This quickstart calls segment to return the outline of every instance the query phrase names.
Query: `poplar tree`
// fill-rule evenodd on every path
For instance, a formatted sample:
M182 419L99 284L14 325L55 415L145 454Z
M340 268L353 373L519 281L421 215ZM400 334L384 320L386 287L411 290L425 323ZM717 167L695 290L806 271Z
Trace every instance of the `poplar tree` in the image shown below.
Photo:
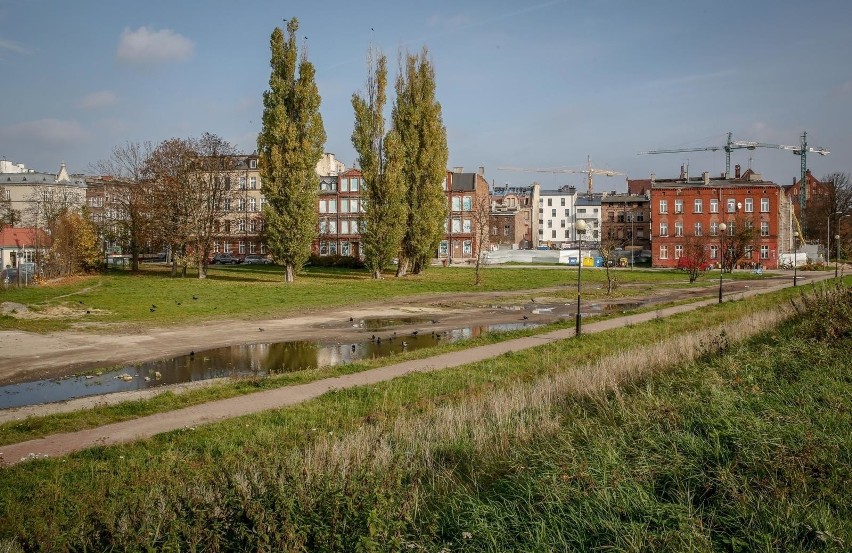
M315 70L313 64L307 61L305 52L298 53L295 34L298 29L298 20L292 17L287 24L288 37L285 41L283 30L276 27L271 36L271 72L268 91L263 94L264 107L261 132L258 137L259 168L262 180L262 193L266 199L265 210L267 245L273 257L284 265L286 283L294 281L296 271L300 270L309 257L311 242L317 234L318 217L317 204L319 181L315 168L322 155L326 136L319 108L321 100L315 81Z
M387 68L386 55L371 51L368 58L368 73L365 96L353 94L352 103L355 114L355 124L352 136L352 143L357 152L363 181L362 197L365 204L364 213L359 226L361 236L365 265L374 279L382 279L382 271L391 266L393 258L398 256L406 220L405 190L401 172L402 155L397 132L385 133L384 109L386 102Z
M434 70L428 58L428 52L425 46L419 55L407 53L396 82L396 102L392 114L393 131L399 136L403 158L402 165L406 191L407 217L405 233L403 237L397 275L402 277L409 269L416 274L427 268L444 235L444 225L447 214L447 204L443 186L446 176L446 168L448 157L446 130L443 124L441 107L435 96L436 88Z

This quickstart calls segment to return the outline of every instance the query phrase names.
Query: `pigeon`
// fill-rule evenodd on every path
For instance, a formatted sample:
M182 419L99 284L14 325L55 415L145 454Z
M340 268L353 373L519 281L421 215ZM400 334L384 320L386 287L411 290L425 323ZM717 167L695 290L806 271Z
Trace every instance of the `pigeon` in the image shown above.
M522 318L522 320L528 320L529 317L526 315L525 314Z
M260 327L259 326L259 331L262 332L264 331L264 328Z
M352 318L351 316L349 319L350 322L353 322L354 320L353 316Z
M194 295L192 297L193 300L198 300L198 297Z

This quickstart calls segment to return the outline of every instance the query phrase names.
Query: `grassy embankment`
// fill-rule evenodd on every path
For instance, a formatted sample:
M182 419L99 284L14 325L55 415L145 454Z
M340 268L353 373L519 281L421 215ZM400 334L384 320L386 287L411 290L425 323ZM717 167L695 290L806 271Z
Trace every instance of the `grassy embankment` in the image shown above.
M150 266L139 274L119 271L38 287L3 290L0 300L21 303L36 313L44 313L51 308L65 308L61 315L44 318L20 318L9 315L0 316L0 329L14 329L41 332L71 328L101 332L123 329L200 323L221 318L263 319L316 309L340 307L433 293L471 293L521 290L574 285L577 271L563 267L533 269L525 268L485 268L483 286L473 287L473 271L468 268L432 268L420 275L372 280L366 272L341 269L308 268L291 284L282 283L280 266L211 267L209 279L171 277L166 267ZM714 280L709 278L687 286L685 275L677 271L619 270L619 283L626 285L615 297L641 293L658 286L700 288L713 286ZM584 270L583 277L585 294L590 300L605 295L600 285L606 280L602 270ZM725 279L766 278L746 273L736 273Z
M694 313L614 331L605 344L590 335L430 375L413 375L366 388L339 391L296 407L162 436L140 444L91 450L63 459L36 461L0 471L0 531L9 550L23 549L308 550L463 550L476 551L602 549L625 550L846 550L852 542L852 510L847 485L852 478L852 412L852 291L847 287L824 291L800 313L776 329L745 339L790 317L787 301L719 328L720 315L753 302L739 302L702 311L700 331L685 333ZM635 330L657 336L653 342L627 348Z
M145 416L207 402L289 385L301 384L325 378L358 372L406 360L426 357L538 333L574 324L570 321L533 329L489 333L479 337L384 358L265 377L243 378L176 393L168 391L151 398L101 406L83 411L34 417L0 424L0 445L19 442L60 432L67 432ZM620 280L629 282L629 286L622 289L627 296L647 293L654 286L683 286L682 278L672 281L680 273L655 271L624 271L625 278ZM517 285L516 279L527 277L527 271L514 269L502 271L497 269L492 272L499 286ZM729 307L714 320L718 322L739 318L746 308L742 306ZM587 281L593 289L584 293L584 301L604 296L593 275ZM609 343L609 338L602 337L594 340L594 344L583 345L592 348L590 352L580 351L582 355L594 355ZM645 334L638 331L630 339L635 344L647 343L657 338L653 332ZM546 270L531 270L533 274L548 273L544 279L535 283L550 283L555 278L565 279L561 274ZM770 298L755 299L748 309L759 309L779 300ZM549 297L571 296L577 292L570 290L557 290L547 292ZM702 328L699 321L686 322L683 330ZM658 305L650 308L629 309L619 314L640 312L663 307ZM133 295L132 289L123 288L119 295L124 298ZM505 279L507 273L514 274L516 278ZM618 316L613 313L595 319ZM476 299L469 299L466 303L477 303ZM480 301L493 303L493 299ZM116 300L103 299L107 302Z

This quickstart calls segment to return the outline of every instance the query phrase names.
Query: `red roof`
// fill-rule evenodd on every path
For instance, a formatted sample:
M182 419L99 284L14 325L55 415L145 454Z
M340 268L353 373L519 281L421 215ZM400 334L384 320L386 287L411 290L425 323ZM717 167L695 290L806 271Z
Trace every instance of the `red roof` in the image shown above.
M50 243L50 238L43 230L32 227L3 227L0 231L0 247L9 248L34 248L37 242L40 247L47 247Z

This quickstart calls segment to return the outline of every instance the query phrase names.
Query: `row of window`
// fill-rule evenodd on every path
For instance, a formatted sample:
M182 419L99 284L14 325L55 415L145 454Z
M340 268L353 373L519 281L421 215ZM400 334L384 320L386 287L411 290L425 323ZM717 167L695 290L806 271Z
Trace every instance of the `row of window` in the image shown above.
M364 212L365 204L364 200L359 198L340 198L340 213L351 213ZM338 213L338 203L337 199L319 199L319 213Z
M254 233L261 232L265 229L265 221L262 219L250 219L247 221L244 219L234 220L236 221L226 220L222 221L216 220L214 223L214 232L228 234L234 229L238 232L250 232Z
M735 198L727 198L725 208L727 213L735 213L739 208L743 208L745 212L749 213L754 212L754 199L749 197L744 199L744 204L738 204ZM719 199L712 197L709 201L709 213L719 213ZM760 213L768 213L770 209L770 198L760 198ZM698 214L703 213L703 198L695 198L693 205L693 212ZM684 199L674 199L674 213L684 213ZM668 200L659 200L659 213L664 214L668 213Z
M462 253L465 255L472 255L472 240L464 240L462 243ZM448 240L442 240L439 247L439 254L442 256L447 256L449 251Z
M669 259L669 245L661 245L659 248L659 259ZM770 249L768 245L760 245L760 259L763 260L769 259ZM677 260L683 257L684 249L684 245L674 245L674 259ZM719 248L715 245L710 245L710 259L714 260L719 258ZM744 259L752 259L754 252L753 246L748 246L745 248Z
M341 256L351 256L353 251L353 244L348 241L320 241L319 246L319 252L321 256L334 255L338 255L338 251Z
M265 243L260 243L240 241L234 244L227 241L220 242L215 240L213 243L213 253L225 253L254 254L258 253L264 255L267 253ZM236 252L233 251L232 246L236 248Z
M766 237L770 235L770 223L767 221L760 221L760 236ZM704 226L702 222L694 222L693 236L703 236L704 230ZM664 237L669 235L669 226L667 222L661 222L659 225L659 236ZM674 236L683 236L684 228L683 223L679 221L674 224ZM709 236L715 236L718 234L718 222L712 222L709 226ZM734 236L735 223L728 223L727 230L729 236ZM752 221L746 221L746 228L752 228Z
M586 234L586 238L589 238L589 233L591 236L591 238L598 239L599 237L599 230L594 230ZM570 239L570 229L566 229L564 232L564 239ZM550 233L552 239L557 239L557 230L553 229ZM545 233L543 229L539 229L540 239L543 239Z
M359 228L363 232L363 223L361 223L359 227L359 221L356 219L341 219L339 222L339 233L338 230L338 221L335 219L321 219L319 222L319 233L322 235L334 235L339 234L346 235L359 233Z
M253 176L248 178L248 189L255 190L258 184L257 177ZM247 180L245 176L239 176L239 188L244 191L247 187Z
M453 212L464 211L472 211L473 200L472 196L465 196L461 197L457 196L452 196L451 201L451 209Z

